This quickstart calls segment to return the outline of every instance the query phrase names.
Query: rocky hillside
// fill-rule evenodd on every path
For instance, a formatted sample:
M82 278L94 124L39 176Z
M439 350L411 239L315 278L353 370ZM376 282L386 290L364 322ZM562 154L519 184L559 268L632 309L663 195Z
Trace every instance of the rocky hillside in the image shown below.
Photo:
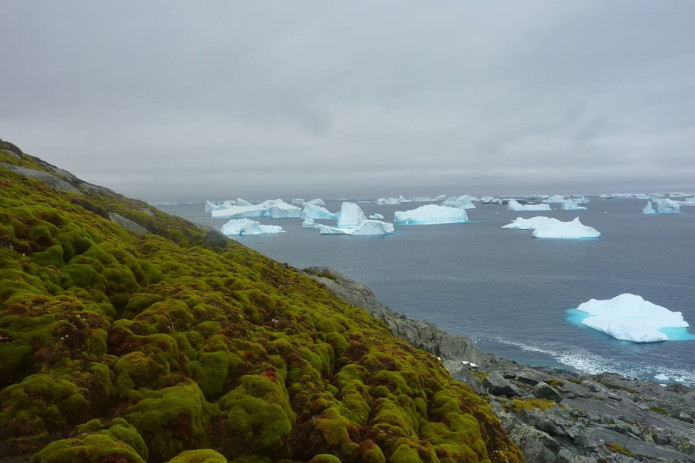
M272 461L355 462L522 462L521 451L511 442L487 402L466 385L452 379L439 359L392 336L383 322L339 298L310 277L183 220L166 215L150 206L85 182L0 140L0 461L133 463L138 462L268 462Z

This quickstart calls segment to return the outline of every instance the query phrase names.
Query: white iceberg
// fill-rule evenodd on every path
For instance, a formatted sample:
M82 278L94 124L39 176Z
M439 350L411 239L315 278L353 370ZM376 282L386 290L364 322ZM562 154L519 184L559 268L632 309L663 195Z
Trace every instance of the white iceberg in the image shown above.
M511 198L508 203L507 209L513 211L547 211L552 210L548 204L521 204L517 201Z
M212 210L210 215L214 218L254 218L258 217L277 218L296 218L300 217L302 209L287 203L280 199L265 201L256 205L253 205L239 198L236 205L221 209Z
M532 236L536 238L557 239L571 239L594 238L598 238L601 234L595 229L591 227L583 225L577 216L572 222L567 222L557 221L557 223L548 222L534 229Z
M302 228L309 228L316 229L320 228L320 224L316 223L315 222L313 218L308 218L308 217L303 220L302 224Z
M346 228L332 227L325 225L319 224L320 234L344 235L358 236L379 235L390 234L394 233L394 228L392 224L380 221L370 220L365 220L356 227L354 228Z
M550 218L543 216L539 216L527 219L519 217L511 223L504 226L501 228L526 229L533 229L532 236L536 238L561 239L571 239L594 238L600 237L600 232L593 228L584 225L580 222L578 217L569 222L564 222L554 218Z
M680 213L680 206L679 202L669 199L666 198L662 199L655 200L657 213L662 214L676 214Z
M578 310L588 313L587 317L583 319L582 323L592 328L605 333L617 339L635 342L655 342L668 340L668 336L659 330L663 328L686 328L690 325L684 321L681 312L673 312L663 307L644 300L642 297L629 293L625 293L608 300L598 300L592 299L579 305Z
M280 233L284 232L283 228L279 226L269 225L263 225L256 221L244 218L242 219L233 219L229 221L222 226L221 231L224 235L231 236L249 235L272 234Z
M233 204L240 206L252 206L254 205L250 202L246 200L241 198L237 198L237 200L235 201L230 202L230 204L235 205Z
M304 207L301 213L301 218L322 219L336 219L340 213L332 213L325 208L321 206L309 203L305 203Z
M369 219L375 220L379 220L384 219L384 216L382 214L377 213L369 215Z
M645 214L654 214L656 213L655 209L654 209L651 201L648 201L642 211Z
M509 224L503 226L502 228L514 229L529 230L533 230L539 227L543 226L556 224L562 222L557 219L543 216L535 216L537 217L527 218L517 217L514 221Z
M320 198L315 198L315 199L307 201L306 200L303 204L304 206L309 205L321 206L325 207L327 205L326 204L324 200Z
M398 224L415 224L420 225L439 224L467 222L468 218L465 209L430 204L422 206L412 210L404 211L396 211L394 217L394 222Z
M544 203L564 203L567 199L563 196L559 195L553 195L543 200Z
M387 198L380 198L375 201L377 205L398 205L406 199L401 195L397 198L393 197Z
M564 210L586 210L587 208L578 204L578 202L572 199L566 199L560 204L562 204L561 208Z
M367 218L361 208L356 203L350 202L343 202L341 205L341 210L338 216L337 228L356 228L360 226L360 224L367 220Z
M454 207L464 209L473 209L476 207L472 202L479 199L466 195L456 197L451 197L442 202L442 206Z
M482 196L484 197L480 197L480 202L484 203L485 204L503 204L504 201L500 198L487 196Z

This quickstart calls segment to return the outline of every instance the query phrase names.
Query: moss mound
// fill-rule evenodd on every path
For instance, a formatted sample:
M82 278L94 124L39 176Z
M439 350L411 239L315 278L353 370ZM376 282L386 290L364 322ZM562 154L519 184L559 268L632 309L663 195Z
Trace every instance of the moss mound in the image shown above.
M61 191L0 166L0 404L0 436L14 453L35 453L32 462L244 462L299 461L384 462L523 461L520 452L509 440L485 402L465 386L452 380L437 359L394 338L382 323L331 294L313 280L230 240L225 247L206 245L205 234L190 223L104 189L80 186L82 194ZM0 151L0 161L44 171L50 166L30 156L17 157ZM132 233L107 219L114 212L146 228L150 233Z

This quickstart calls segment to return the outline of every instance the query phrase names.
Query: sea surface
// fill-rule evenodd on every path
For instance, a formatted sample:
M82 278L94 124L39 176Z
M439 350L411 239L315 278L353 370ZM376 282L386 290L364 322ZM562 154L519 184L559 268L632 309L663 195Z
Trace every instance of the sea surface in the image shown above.
M689 340L638 344L619 340L568 320L569 310L590 299L609 299L622 293L631 293L681 314L695 328L695 207L683 207L680 215L642 215L645 200L592 198L585 211L563 211L555 204L550 212L516 212L506 210L506 205L480 205L468 211L469 223L442 225L397 225L394 235L369 237L320 235L317 229L302 229L300 219L260 219L260 223L281 225L287 232L276 235L241 236L234 239L276 260L298 267L328 266L370 287L383 303L412 318L428 320L450 332L473 338L481 349L522 363L595 373L611 370L633 378L652 379L658 374L661 382L680 382L695 386L695 341ZM549 240L532 238L531 231L500 228L518 217L528 218L543 215L566 221L578 216L583 223L601 232L601 238L582 240ZM227 219L212 219L201 204L157 206L163 211L220 229ZM394 206L377 205L373 202L359 202L366 214L381 213L391 223L395 211L412 209L425 203L406 203ZM326 201L329 211L339 211L341 201Z

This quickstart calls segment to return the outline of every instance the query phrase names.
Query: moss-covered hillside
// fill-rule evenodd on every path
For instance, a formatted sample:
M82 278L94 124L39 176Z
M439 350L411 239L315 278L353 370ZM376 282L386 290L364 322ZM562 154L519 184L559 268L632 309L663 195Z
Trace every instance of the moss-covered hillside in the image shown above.
M234 242L212 248L200 230L184 220L165 215L150 206L89 185L34 158L0 148L0 440L0 461L10 455L33 455L31 462L267 462L271 461L382 462L515 462L523 459L485 403L466 386L452 380L437 359L394 338L380 322L332 295L311 279ZM28 177L26 169L49 172L75 187L75 191ZM145 227L150 233L133 233L108 218L111 212Z

